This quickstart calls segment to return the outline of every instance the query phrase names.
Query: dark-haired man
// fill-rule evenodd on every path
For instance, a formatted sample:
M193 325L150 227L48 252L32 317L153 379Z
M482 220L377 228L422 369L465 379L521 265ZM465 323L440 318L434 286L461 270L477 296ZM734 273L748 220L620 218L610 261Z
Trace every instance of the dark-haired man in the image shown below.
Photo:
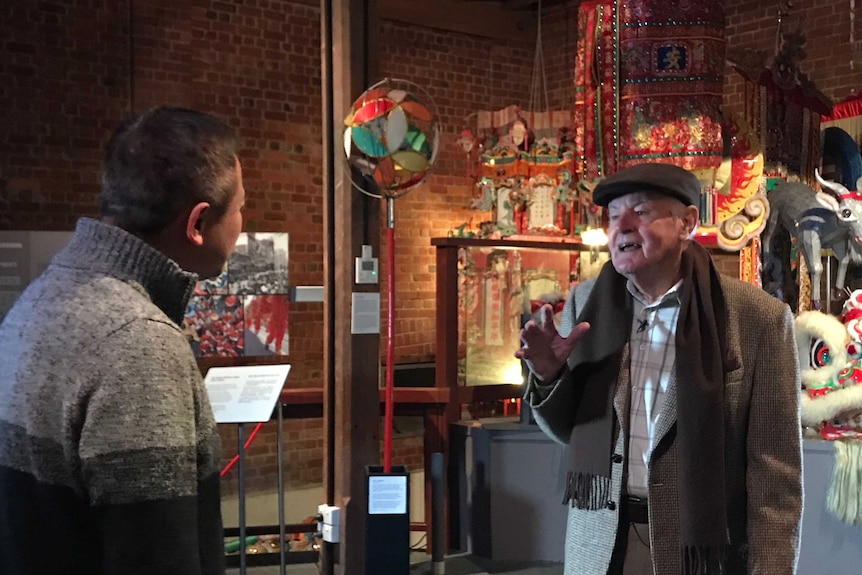
M27 288L0 324L0 571L5 575L150 575L213 575L225 572L219 490L220 443L200 373L179 325L197 278L217 275L231 253L241 229L244 192L235 134L225 123L208 114L177 108L156 108L125 121L116 129L105 148L99 220L81 218L69 243L54 258L46 271Z
M689 240L698 223L699 181L683 168L660 164L644 164L625 169L603 180L594 190L594 202L608 208L610 261L595 280L578 285L568 297L558 333L548 306L540 322L528 322L521 334L524 345L515 355L527 361L533 373L525 394L543 431L568 446L569 458L565 503L569 505L565 562L565 575L742 575L760 573L790 575L796 571L802 503L801 448L799 413L800 376L789 308L756 287L718 274L706 250Z

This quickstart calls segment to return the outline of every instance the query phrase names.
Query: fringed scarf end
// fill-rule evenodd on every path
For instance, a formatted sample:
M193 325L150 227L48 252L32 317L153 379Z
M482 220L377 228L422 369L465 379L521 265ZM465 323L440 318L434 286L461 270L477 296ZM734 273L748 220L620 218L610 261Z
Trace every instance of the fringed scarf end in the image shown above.
M683 575L719 575L725 572L724 568L726 564L727 552L727 546L712 547L706 546L687 546L682 549Z
M577 473L569 471L567 475L565 492L563 500L564 505L568 504L575 508L582 509L596 510L606 508L609 500L610 488L611 483L610 478L598 476L581 472Z

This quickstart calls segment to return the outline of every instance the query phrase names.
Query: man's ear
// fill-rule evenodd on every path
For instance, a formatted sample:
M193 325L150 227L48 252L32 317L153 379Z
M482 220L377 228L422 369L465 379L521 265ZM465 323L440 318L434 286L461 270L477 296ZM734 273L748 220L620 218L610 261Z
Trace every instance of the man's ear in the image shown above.
M684 233L687 238L693 234L699 223L699 214L698 209L694 206L690 205L685 207L682 219L684 223Z
M198 246L202 245L203 241L202 230L204 223L204 218L206 210L211 206L206 202L199 202L193 207L189 213L186 225L186 236L189 241Z

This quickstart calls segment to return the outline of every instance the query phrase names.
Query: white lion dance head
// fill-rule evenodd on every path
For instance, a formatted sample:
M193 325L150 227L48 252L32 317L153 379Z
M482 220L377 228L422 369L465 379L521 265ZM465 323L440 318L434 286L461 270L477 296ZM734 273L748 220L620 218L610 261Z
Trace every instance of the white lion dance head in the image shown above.
M795 323L802 381L801 420L808 436L815 435L835 442L836 460L827 501L828 509L845 522L862 526L862 500L858 478L862 469L862 290L856 290L847 301L839 318L816 311L804 312L798 316Z

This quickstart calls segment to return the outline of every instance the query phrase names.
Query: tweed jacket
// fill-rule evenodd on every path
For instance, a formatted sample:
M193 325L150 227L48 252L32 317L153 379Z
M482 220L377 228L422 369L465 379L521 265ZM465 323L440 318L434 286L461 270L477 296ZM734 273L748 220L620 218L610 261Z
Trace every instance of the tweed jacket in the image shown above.
M733 369L725 375L725 462L727 519L729 540L728 575L790 575L796 573L802 508L801 429L799 419L799 371L791 313L787 306L755 286L722 275L721 280L726 303L728 348ZM623 475L628 456L627 443L630 398L629 349L625 348L614 399L617 429L614 453L622 455L622 462L612 464L611 506L598 510L568 509L564 575L602 575L607 572L618 528ZM657 425L655 446L648 465L649 485L649 531L655 575L681 574L676 431L677 387L686 383L685 376L674 369ZM576 411L572 391L577 384L567 369L561 378L544 386L531 377L525 395L541 428L553 439L564 444L569 440ZM588 280L571 291L562 314L560 334L568 335L580 310L585 305L594 282Z

